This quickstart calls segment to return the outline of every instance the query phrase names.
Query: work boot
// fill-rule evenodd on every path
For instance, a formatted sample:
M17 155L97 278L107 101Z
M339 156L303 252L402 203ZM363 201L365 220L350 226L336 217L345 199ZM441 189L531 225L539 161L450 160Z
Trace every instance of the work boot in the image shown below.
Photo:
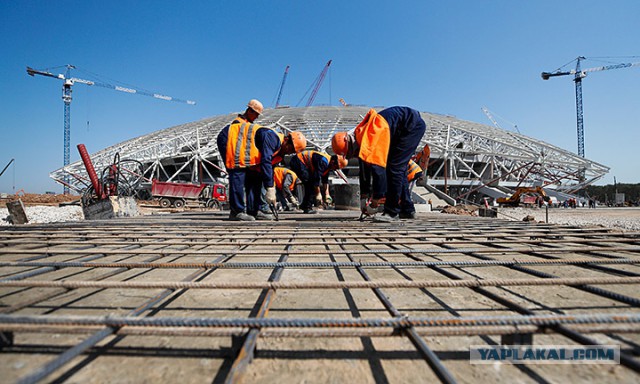
M393 216L385 212L384 214L374 216L373 218L373 222L380 222L389 223L396 222L399 220L398 215Z
M258 211L255 216L256 221L257 220L264 221L271 221L275 220L275 218L272 214L263 212L264 211Z
M309 209L305 209L304 208L303 213L308 214L317 214L318 212L318 211L312 208L307 208Z
M229 220L240 221L255 221L254 217L244 212L240 212L238 213L230 213L229 218L231 219Z
M401 212L399 215L399 218L402 219L415 219L416 217L416 213L414 212L408 212L410 213L405 212Z

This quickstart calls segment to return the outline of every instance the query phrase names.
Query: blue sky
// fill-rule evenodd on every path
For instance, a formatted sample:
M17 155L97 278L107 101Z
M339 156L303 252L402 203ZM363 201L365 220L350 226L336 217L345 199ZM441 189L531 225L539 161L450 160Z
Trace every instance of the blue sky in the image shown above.
M296 106L329 59L334 61L314 104L339 105L339 97L350 103L380 106L407 105L422 111L453 115L462 119L492 125L480 108L487 107L505 130L516 124L522 133L577 153L575 87L570 75L541 81L540 72L555 70L579 56L586 56L582 68L625 62L640 62L640 1L484 1L185 1L0 1L0 71L2 75L0 127L0 171L12 157L17 160L0 179L0 193L23 189L28 192L62 191L62 187L50 180L47 174L63 165L63 106L60 80L26 74L25 68L47 69L72 64L78 67L72 76L116 84L124 84L198 102L193 106L78 84L74 85L71 109L71 162L79 159L75 145L83 142L91 152L157 130L216 115L240 111L248 99L257 98L272 106L286 65L291 66L281 103ZM611 172L597 184L626 183L640 183L640 176L635 159L639 147L640 67L591 73L583 82L585 157L611 167ZM51 71L64 74L64 67Z

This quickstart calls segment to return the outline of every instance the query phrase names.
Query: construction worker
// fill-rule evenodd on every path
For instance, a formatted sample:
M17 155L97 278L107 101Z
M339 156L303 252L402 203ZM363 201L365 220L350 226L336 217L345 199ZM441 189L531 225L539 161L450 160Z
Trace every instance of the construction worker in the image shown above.
M329 185L328 181L329 173L338 169L344 168L348 162L344 156L338 155L330 155L312 150L307 150L299 153L291 159L290 166L301 180L304 187L304 197L301 206L304 213L313 214L318 213L313 208L314 202L317 206L323 204L330 205L333 201L329 193Z
M408 107L394 106L377 112L372 108L352 133L344 132L337 132L332 139L332 148L334 153L343 155L347 158L358 157L360 165L359 177L360 181L361 209L364 213L373 215L377 210L381 197L386 196L383 215L374 215L374 221L381 222L391 222L396 221L400 218L410 218L414 216L401 211L399 204L403 188L408 185L407 176L407 164L415 151L426 130L426 124L418 111Z
M276 186L276 191L278 199L284 209L294 209L299 206L299 202L296 196L296 187L302 183L296 174L296 173L289 169L284 167L274 167L274 182Z
M264 220L273 220L274 216L259 210L262 204L261 191L264 186L266 191L265 196L266 203L276 205L276 194L273 175L273 161L282 158L286 155L302 151L306 146L306 140L303 134L299 132L292 132L285 136L277 133L273 130L253 123L263 111L263 104L257 100L253 99L247 105L245 112L239 115L228 125L223 128L217 138L218 149L225 165L229 178L229 189L230 219L243 221Z

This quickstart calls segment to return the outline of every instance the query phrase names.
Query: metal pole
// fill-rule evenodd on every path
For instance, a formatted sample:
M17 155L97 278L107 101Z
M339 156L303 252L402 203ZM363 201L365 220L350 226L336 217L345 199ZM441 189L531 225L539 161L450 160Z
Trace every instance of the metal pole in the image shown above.
M545 219L545 223L549 223L549 202L547 202L545 213L546 215Z

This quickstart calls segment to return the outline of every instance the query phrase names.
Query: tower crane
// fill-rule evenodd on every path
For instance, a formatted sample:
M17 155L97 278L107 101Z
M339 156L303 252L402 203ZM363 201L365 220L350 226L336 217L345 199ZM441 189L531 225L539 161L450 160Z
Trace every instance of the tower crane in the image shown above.
M277 98L275 104L275 108L278 108L279 104L282 94L283 90L286 80L290 66L288 65L287 65L281 82L277 96Z
M307 107L312 105L319 90L323 82L327 72L333 60L329 60L319 75L314 81L311 85L309 89L313 88L313 89L306 103ZM299 105L309 91L309 90L305 93L297 105Z
M27 74L31 76L39 75L59 79L63 81L63 94L62 98L64 103L64 166L69 165L70 159L70 107L72 99L72 87L76 82L90 86L97 86L111 89L127 93L148 96L163 100L184 103L191 105L196 105L195 101L179 99L157 93L150 92L130 87L125 87L94 81L71 77L71 69L77 68L72 65L66 65L66 73L57 75L47 71L42 71L27 67ZM69 194L69 189L68 185L69 181L68 176L65 176L64 194Z
M582 56L576 57L576 66L575 70L565 71L556 70L555 72L542 72L541 76L543 80L547 80L552 77L568 75L573 75L575 84L576 94L577 129L578 143L578 155L585 158L584 147L584 133L583 116L582 93L582 79L587 76L587 73L592 72L640 66L640 62L629 63L625 63L596 67L585 69L581 69L581 60L585 60L586 58Z

